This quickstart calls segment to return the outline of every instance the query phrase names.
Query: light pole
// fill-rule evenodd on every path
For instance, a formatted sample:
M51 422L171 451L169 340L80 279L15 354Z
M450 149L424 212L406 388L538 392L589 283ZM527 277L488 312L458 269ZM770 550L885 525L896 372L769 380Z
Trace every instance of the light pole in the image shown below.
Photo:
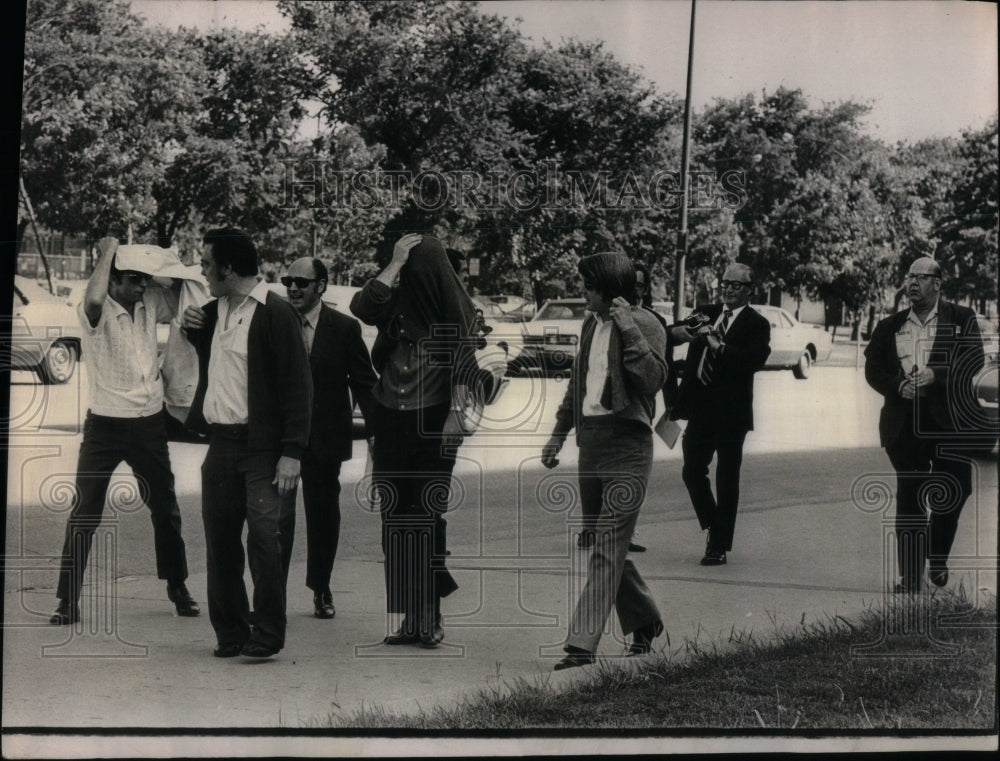
M691 108L692 74L694 45L696 0L691 0L691 10L684 113L681 167L681 220L675 266L675 282L674 317L675 323L680 320L685 293L685 270L687 250L688 206L689 190L688 186Z

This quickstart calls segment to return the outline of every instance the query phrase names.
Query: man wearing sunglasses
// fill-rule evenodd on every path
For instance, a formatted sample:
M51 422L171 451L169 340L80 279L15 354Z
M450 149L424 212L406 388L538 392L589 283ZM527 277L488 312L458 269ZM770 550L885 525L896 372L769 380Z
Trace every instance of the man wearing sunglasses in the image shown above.
M57 589L58 607L49 622L54 625L71 625L80 619L79 597L94 533L101 519L112 474L123 460L131 467L151 514L158 577L167 581L167 595L181 616L197 616L201 611L186 588L187 569L185 545L181 535L181 517L176 497L167 443L166 414L163 409L163 385L157 357L156 324L170 322L177 310L179 282L172 289L148 288L152 277L142 271L144 256L133 255L138 247L120 247L113 237L98 241L99 259L77 311L83 328L82 353L87 363L90 397L79 454L75 503L68 520Z
M748 305L754 286L754 271L745 264L731 264L725 271L721 284L723 303L704 306L696 309L706 320L698 327L679 323L668 331L669 342L690 342L683 376L671 418L688 420L683 439L683 478L702 529L708 531L705 553L700 562L708 567L727 563L727 552L731 551L738 504L743 445L748 432L753 429L753 375L761 369L770 353L770 323ZM712 457L717 455L716 492L713 496L708 474Z
M946 586L949 576L947 561L956 533L960 512L972 489L972 464L960 446L975 429L980 412L971 382L984 364L984 349L973 310L941 300L942 269L932 257L920 257L910 266L905 285L910 307L878 322L866 351L865 380L885 398L879 421L880 440L897 474L896 527L897 561L902 580L893 587L896 593L914 593L921 589L925 562L929 559L929 580L937 586ZM932 506L925 504L934 493L947 495Z
M321 298L327 287L328 271L319 259L304 257L293 262L281 282L286 288L289 301L301 317L303 337L311 368L314 390L309 442L302 456L301 479L307 531L307 559L306 586L313 591L314 616L326 620L335 616L330 582L339 540L341 517L339 502L341 464L352 457L352 396L360 406L368 431L372 430L372 388L377 380L358 322L322 303ZM290 540L284 547L284 568L287 576L292 546Z

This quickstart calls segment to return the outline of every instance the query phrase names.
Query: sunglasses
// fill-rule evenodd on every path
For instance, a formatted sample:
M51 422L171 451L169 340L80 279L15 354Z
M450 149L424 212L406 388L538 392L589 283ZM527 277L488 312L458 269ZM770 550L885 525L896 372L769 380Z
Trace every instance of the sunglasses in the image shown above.
M293 282L298 289L306 289L310 283L318 282L318 278L312 278L296 277L284 276L280 278L281 284L287 288L292 286Z
M724 280L720 282L721 289L726 289L731 288L738 289L752 284L748 281L740 281Z
M122 276L133 285L147 284L151 281L152 277L149 275L138 273L127 273Z

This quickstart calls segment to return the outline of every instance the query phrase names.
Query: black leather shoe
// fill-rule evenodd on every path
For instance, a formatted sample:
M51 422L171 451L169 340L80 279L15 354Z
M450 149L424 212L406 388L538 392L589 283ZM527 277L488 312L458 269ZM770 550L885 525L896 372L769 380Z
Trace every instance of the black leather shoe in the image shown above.
M167 589L168 599L175 604L176 610L179 616L190 617L194 617L200 615L200 608L196 601L192 598L184 583L183 582L176 584L168 584Z
M400 645L415 644L420 642L420 636L418 632L411 628L408 619L404 618L399 630L385 637L383 643L389 645Z
M213 656L220 658L231 658L240 655L243 647L242 643L220 643L213 649Z
M78 604L70 604L68 601L60 599L56 610L50 618L49 623L52 625L70 625L80 621L80 610Z
M428 648L437 648L443 640L444 636L441 617L439 615L430 629L422 629L419 635L419 639L421 647Z
M629 552L639 553L646 552L647 548L640 544L630 541L628 547Z
M553 670L558 671L576 667L580 667L593 664L595 661L595 655L591 652L575 648L568 650L566 656L555 664Z
M652 624L640 628L634 631L632 637L632 642L628 648L627 657L645 655L651 652L653 639L662 634L664 630L663 622L658 620Z
M279 652L280 649L257 642L251 640L244 644L240 652L241 655L252 658L262 659L271 657Z
M328 588L322 591L314 593L314 614L315 618L328 619L335 617L336 611L332 601L332 593Z
M701 565L706 566L715 566L727 564L726 552L721 550L707 549L700 562Z
M947 585L949 578L949 571L945 564L935 564L937 563L931 565L929 572L929 579L936 587L943 587Z

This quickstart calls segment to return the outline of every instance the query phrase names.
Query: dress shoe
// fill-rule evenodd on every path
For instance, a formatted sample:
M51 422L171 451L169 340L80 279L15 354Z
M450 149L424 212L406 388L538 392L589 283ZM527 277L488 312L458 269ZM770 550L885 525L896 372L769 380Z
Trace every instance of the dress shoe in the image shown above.
M932 563L929 572L929 579L936 587L943 587L947 585L949 578L949 573L948 569L944 563Z
M920 586L917 584L905 582L897 582L894 586L892 590L894 594L918 594L920 591Z
M714 566L723 565L727 563L726 551L711 549L706 549L705 553L700 562L701 565L706 566Z
M415 644L421 641L419 633L410 626L408 619L404 618L403 622L398 630L384 638L383 643L387 645L400 645Z
M231 658L240 655L243 648L242 643L220 643L213 649L213 656L220 658Z
M627 656L636 656L645 655L651 652L653 639L663 633L664 629L662 622L658 620L652 624L641 627L633 632L632 641L628 648Z
M641 553L646 552L647 548L643 545L630 541L628 547L628 552Z
M316 618L327 619L333 618L336 613L335 607L332 601L332 594L328 587L327 589L314 593L314 615Z
M444 636L441 617L438 616L433 625L428 629L422 627L419 636L419 640L421 647L428 648L437 648L443 640Z
M244 644L240 652L240 654L246 657L261 659L268 658L278 653L280 648L273 647L262 643L251 640Z
M578 535L576 544L578 548L584 549L593 547L595 543L595 533L591 530L584 530Z
M176 584L168 584L167 589L168 599L175 604L176 610L179 616L190 617L194 617L200 615L200 608L196 601L192 598L184 583L183 582Z
M553 670L557 671L589 665L595 663L595 655L591 652L577 648L567 649L567 655L555 664Z
M76 623L80 620L80 610L78 604L70 604L68 601L60 599L56 610L50 618L49 623L53 625L68 625Z

